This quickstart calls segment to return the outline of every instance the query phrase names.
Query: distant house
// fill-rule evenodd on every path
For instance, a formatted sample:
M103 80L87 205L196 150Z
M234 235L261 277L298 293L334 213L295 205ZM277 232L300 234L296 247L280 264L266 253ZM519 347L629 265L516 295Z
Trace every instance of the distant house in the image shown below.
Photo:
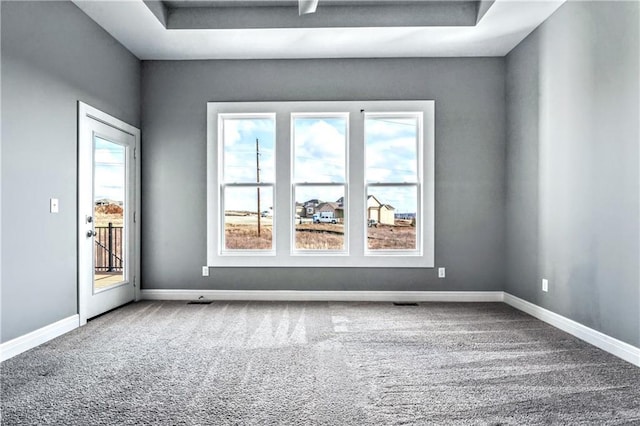
M98 206L116 205L121 206L123 205L123 202L105 198L101 199L99 199L95 201L95 205Z
M316 213L317 206L321 203L320 200L316 199L312 199L303 203L303 210L301 216L300 214L301 217L310 218Z
M388 204L384 204L379 201L374 195L370 195L367 200L367 220L374 220L379 223L385 225L395 225L395 208Z
M319 204L316 208L316 213L325 212L332 212L336 218L340 219L344 219L344 209L342 205L336 202L324 202Z

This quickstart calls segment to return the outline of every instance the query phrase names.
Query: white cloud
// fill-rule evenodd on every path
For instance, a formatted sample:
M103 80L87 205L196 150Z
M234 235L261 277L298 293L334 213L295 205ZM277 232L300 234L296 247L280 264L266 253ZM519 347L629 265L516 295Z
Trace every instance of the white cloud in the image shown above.
M258 118L246 118L244 119L225 119L223 131L224 143L224 177L227 182L255 182L257 178L256 167L256 138L259 142L260 182L272 182L275 178L274 149L275 133L275 125L272 119Z
M366 177L369 182L415 182L417 178L417 129L415 119L395 119L367 119L366 134Z
M345 178L346 124L345 119L315 119L297 118L295 124L295 159L294 163L295 173L295 181L300 182L344 182Z
M100 199L105 198L120 201L124 201L125 195L125 147L119 145L96 137L94 155L95 170L94 171L94 195L95 199Z

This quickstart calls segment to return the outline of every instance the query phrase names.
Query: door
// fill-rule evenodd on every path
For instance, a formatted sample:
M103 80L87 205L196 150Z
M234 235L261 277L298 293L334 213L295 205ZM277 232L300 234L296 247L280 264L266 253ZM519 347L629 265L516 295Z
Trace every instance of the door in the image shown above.
M85 324L86 320L139 298L136 283L139 267L138 232L137 214L139 203L137 186L139 181L137 147L139 140L139 130L111 116L80 102L79 106L78 229L79 311L81 324Z

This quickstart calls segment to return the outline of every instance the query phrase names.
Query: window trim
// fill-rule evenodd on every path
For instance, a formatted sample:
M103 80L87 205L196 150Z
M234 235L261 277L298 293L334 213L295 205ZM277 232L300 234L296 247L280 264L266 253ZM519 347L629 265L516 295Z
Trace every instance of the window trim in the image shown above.
M374 118L404 118L408 116L416 117L418 128L422 131L417 134L416 142L416 178L415 182L389 182L383 181L369 182L366 175L367 170L366 159L364 163L365 180L364 181L364 194L368 203L369 188L374 187L416 187L417 205L416 219L420 211L420 220L416 220L416 248L411 250L372 250L368 248L368 244L365 244L365 255L370 256L410 256L414 255L421 256L424 251L423 238L424 236L422 231L424 219L423 211L424 207L422 187L424 183L424 165L425 159L424 155L425 125L424 111L418 112L365 112L365 137L366 135L366 119L371 117ZM364 152L366 158L366 143L365 140ZM367 216L369 208L367 205Z
M207 104L207 265L211 267L378 267L401 268L434 268L435 196L435 102L431 100L419 101L255 102L211 102ZM422 185L420 189L420 225L421 253L410 254L403 250L396 251L384 250L366 251L366 191L364 145L364 121L365 113L403 113L422 112L422 143L420 155L422 159ZM254 115L276 113L276 180L274 184L274 250L265 255L264 251L221 252L219 247L220 235L224 230L220 226L220 186L218 164L218 113ZM348 133L347 168L345 215L349 221L349 229L345 229L345 245L349 251L334 253L296 253L292 245L294 238L295 207L293 193L291 113L349 113Z
M275 251L277 234L275 220L273 220L272 229L272 249L252 249L240 250L226 249L226 241L224 233L225 221L224 211L225 203L225 189L230 188L271 188L272 190L274 205L277 187L277 179L272 182L227 182L225 179L225 165L224 144L217 144L217 153L221 167L216 167L218 171L218 219L218 252L220 256L236 255L245 257L248 256L275 256ZM217 122L217 140L224 140L224 128L223 124L225 119L273 119L274 123L274 144L277 139L277 128L275 127L276 115L272 113L219 113L216 118ZM277 153L274 152L274 169L277 164Z
M297 112L293 111L289 113L290 119L290 136L289 141L291 156L291 203L295 211L295 197L296 188L313 187L343 187L343 199L347 200L349 196L348 192L349 188L349 168L350 124L351 118L349 112ZM295 118L314 118L345 119L344 174L344 179L342 182L334 181L324 181L302 182L295 179L296 144L295 137ZM349 255L348 220L344 221L344 244L342 249L336 250L297 249L295 245L296 239L295 225L296 219L294 211L290 221L291 233L290 251L292 256L345 255ZM314 209L314 214L318 212Z

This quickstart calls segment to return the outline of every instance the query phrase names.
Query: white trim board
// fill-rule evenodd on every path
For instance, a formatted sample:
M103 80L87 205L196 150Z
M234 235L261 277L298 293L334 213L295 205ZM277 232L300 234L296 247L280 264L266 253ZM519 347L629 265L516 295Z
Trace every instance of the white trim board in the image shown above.
M532 316L574 336L588 343L614 355L639 367L640 367L640 349L632 345L626 343L558 314L505 292L503 302Z
M142 300L196 300L201 297L210 300L240 300L263 301L330 301L393 302L503 302L503 291L306 291L284 290L165 290L161 289L153 290L146 290L142 289L141 294Z
M79 327L79 315L76 314L16 338L8 341L0 345L0 362L4 361L26 351L36 347Z

